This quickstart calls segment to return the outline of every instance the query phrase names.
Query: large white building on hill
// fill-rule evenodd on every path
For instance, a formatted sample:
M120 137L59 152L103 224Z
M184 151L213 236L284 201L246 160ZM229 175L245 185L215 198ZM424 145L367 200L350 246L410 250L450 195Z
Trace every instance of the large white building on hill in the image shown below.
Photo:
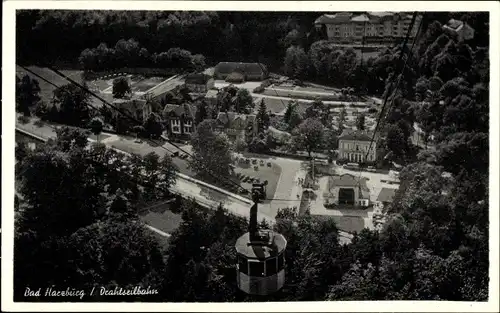
M342 44L392 44L404 38L408 31L412 18L412 13L408 12L371 12L361 13L339 12L335 14L325 14L321 16L315 21L315 25L318 29L325 28L328 39L337 43ZM423 16L419 15L416 18L415 23L410 33L410 39L416 36L417 30Z

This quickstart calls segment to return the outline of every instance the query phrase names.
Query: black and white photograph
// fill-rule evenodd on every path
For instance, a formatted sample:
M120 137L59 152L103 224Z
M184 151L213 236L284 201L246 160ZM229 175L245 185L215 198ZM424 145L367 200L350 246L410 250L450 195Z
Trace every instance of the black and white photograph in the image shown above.
M478 2L477 7L458 2L407 3L407 7L388 2L313 2L264 2L244 5L246 1L203 3L116 1L63 2L7 1L10 9L4 15L3 60L2 153L2 310L30 303L23 310L38 310L63 303L68 310L92 308L126 311L140 304L199 304L182 310L217 310L233 303L232 311L249 311L256 302L266 312L287 304L286 310L313 310L316 302L329 310L370 310L390 300L383 310L398 311L397 303L413 302L402 311L424 311L415 300L428 303L424 310L438 311L453 302L456 310L498 311L498 90L499 3Z

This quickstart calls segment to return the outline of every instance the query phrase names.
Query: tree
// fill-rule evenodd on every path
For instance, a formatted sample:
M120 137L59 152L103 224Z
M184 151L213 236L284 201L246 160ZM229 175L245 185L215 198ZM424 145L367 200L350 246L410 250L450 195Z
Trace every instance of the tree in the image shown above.
M93 134L97 137L97 141L99 141L99 136L103 129L104 124L101 118L97 117L95 117L90 121L89 126Z
M234 151L241 153L245 152L248 147L248 146L245 140L238 139L234 144Z
M345 122L346 117L347 113L344 107L343 107L340 112L339 118L339 122L341 123Z
M69 125L76 126L81 126L87 124L89 117L89 94L84 89L72 84L67 84L58 88L53 91L54 96L52 100L52 107L56 109L59 108L59 120Z
M68 238L67 249L68 258L64 261L72 264L67 279L75 288L91 288L97 285L113 289L117 285L123 288L132 288L138 285L144 289L150 288L161 289L165 267L161 249L156 238L145 226L133 220L125 220L118 218L112 218L92 224L77 231ZM135 301L147 301L151 296L127 296L128 300ZM96 293L94 301L104 300L105 298ZM160 299L159 295L153 296L156 300Z
M326 150L331 151L338 149L338 133L336 130L332 129L326 129L324 137L324 145L323 145Z
M285 74L293 78L303 79L307 75L309 68L309 61L307 55L302 48L294 47L296 46L290 46L286 51L286 56L284 62Z
M236 94L236 97L234 103L235 111L238 113L244 114L248 114L252 111L253 107L253 99L247 89L239 89Z
M131 87L130 87L128 79L125 77L120 77L113 80L113 97L116 98L124 98L126 95L131 93Z
M267 111L267 108L265 104L264 99L262 99L259 105L259 107L258 112L256 117L258 128L258 132L261 133L268 129L268 128L270 124L270 119L269 115Z
M216 134L213 129L213 120L205 120L198 125L192 137L191 142L193 149L193 156L191 161L190 159L190 167L201 177L211 182L220 183L222 179L230 177L233 171L231 165L232 165L231 152L231 146L227 137L223 134Z
M404 133L401 128L397 125L390 125L387 133L386 144L388 150L392 152L397 157L404 158L408 148L408 139L404 135Z
M356 128L359 130L364 130L365 128L365 115L362 113L361 113L357 116L356 121Z
M144 126L144 130L150 137L155 138L157 138L161 136L163 130L162 127L161 123L161 119L158 114L154 113L150 113L150 114L144 123L143 128Z
M203 99L199 104L196 111L195 118L195 124L197 125L207 118L208 116L207 104Z
M323 103L321 100L316 100L311 103L311 104L306 110L305 114L305 118L311 118L320 119L322 116L324 104Z
M142 136L146 131L145 127L141 125L137 125L133 127L132 126L132 130L135 134L136 136L136 140L139 136Z
M26 73L21 79L16 75L16 108L22 112L26 116L30 116L30 108L38 104L41 99L39 95L40 91L39 82L35 79L31 79Z
M302 118L298 111L298 105L299 105L297 101L289 101L287 108L284 115L284 120L288 125L288 130L292 130L296 128L302 121Z
M305 149L308 153L309 157L311 157L311 152L316 151L320 147L323 140L324 127L319 120L310 118L303 121L298 127L297 132L295 135L297 138L297 143L301 149Z

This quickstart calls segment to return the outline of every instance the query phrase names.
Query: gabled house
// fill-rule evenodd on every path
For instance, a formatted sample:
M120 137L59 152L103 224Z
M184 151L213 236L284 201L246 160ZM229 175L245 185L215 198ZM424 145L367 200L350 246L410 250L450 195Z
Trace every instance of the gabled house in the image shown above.
M188 88L190 92L195 93L205 93L209 90L213 88L214 88L214 79L211 77L205 74L201 73L197 74L190 74L185 77L185 84L186 88Z
M173 137L183 138L188 139L195 130L194 120L195 122L196 107L190 104L185 104L179 105L169 104L165 105L163 112L163 118L167 124L166 128L169 135Z
M466 23L462 21L453 19L450 19L447 24L443 25L443 30L444 30L456 37L459 41L465 41L473 39L474 37L475 32L473 28Z
M212 89L208 90L204 98L207 103L207 104L215 106L217 105L217 99L219 90L215 89Z
M144 99L133 98L131 99L113 99L113 105L119 110L112 110L112 114L113 114L115 118L127 118L126 116L122 116L122 112L132 117L141 122L144 122L148 117L152 111L151 104Z
M349 174L343 174L329 177L328 184L328 190L324 193L325 206L331 205L333 204L337 206L356 206L367 207L370 203L370 191L366 184L366 178L359 178Z
M256 135L258 131L256 122L255 115L249 115L239 114L232 112L220 112L217 117L216 122L216 128L218 131L226 133L230 140L235 141L240 140L244 140L248 136L252 137Z

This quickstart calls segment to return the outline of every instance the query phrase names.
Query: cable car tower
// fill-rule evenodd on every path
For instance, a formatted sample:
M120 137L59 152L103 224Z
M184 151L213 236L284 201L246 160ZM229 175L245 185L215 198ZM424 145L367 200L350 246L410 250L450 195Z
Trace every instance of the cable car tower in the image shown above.
M256 295L268 295L277 291L283 287L285 280L285 253L287 242L283 235L268 229L259 229L257 219L258 204L265 198L267 181L260 184L253 184L252 191L252 199L254 203L250 210L250 219L248 232L239 237L235 245L238 260L237 269L237 283L239 289L249 294Z

